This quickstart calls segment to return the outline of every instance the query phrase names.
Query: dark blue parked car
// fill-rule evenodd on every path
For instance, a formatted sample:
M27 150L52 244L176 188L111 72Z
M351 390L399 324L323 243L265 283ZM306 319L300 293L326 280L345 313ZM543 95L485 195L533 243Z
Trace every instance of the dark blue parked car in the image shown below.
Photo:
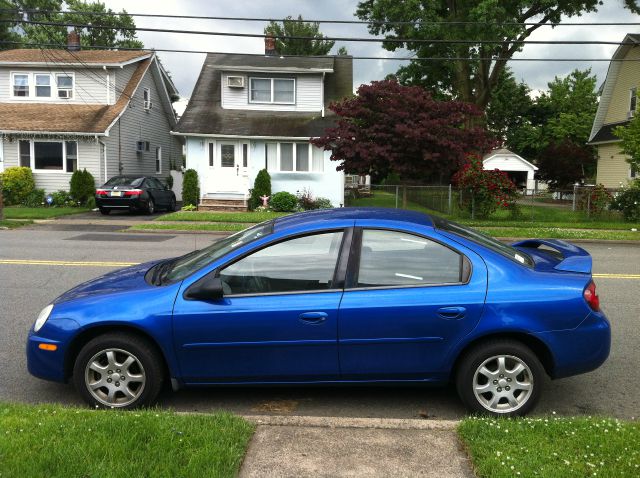
M610 324L600 309L591 273L591 257L583 249L559 240L528 240L508 246L466 228L433 216L403 210L346 208L298 214L263 223L179 258L152 262L110 273L68 291L43 310L30 333L27 347L29 371L37 377L63 382L71 378L86 401L96 406L130 408L152 403L167 379L174 388L225 384L455 382L462 401L472 410L506 416L526 414L537 402L544 373L556 379L593 370L606 360L610 347Z

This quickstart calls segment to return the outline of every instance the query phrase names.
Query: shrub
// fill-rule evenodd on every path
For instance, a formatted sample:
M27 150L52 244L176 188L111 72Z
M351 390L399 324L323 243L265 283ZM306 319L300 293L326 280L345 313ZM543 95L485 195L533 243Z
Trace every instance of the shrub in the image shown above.
M182 191L183 205L191 205L197 207L198 203L199 203L200 193L198 175L196 171L192 169L188 169L184 174L183 186Z
M74 202L73 198L70 193L64 190L58 190L58 191L51 193L52 201L51 206L58 207L70 207L77 206L77 202Z
M44 189L34 189L31 193L30 192L24 200L23 200L21 204L26 207L43 207L45 200L45 193Z
M2 173L3 193L4 201L7 206L12 205L21 204L35 188L35 183L31 169L27 167L12 167L7 169Z
M329 209L333 208L333 205L330 199L322 197L317 197L315 200L316 209Z
M316 201L312 195L311 190L304 188L302 193L298 193L297 198L298 202L298 206L303 210L310 210L317 209Z
M84 169L82 170L76 170L73 174L70 181L70 188L69 192L74 201L81 205L86 205L88 200L94 197L96 187L94 178L91 173Z
M262 201L260 198L263 196L271 196L271 179L269 174L266 169L261 169L258 173L255 179L253 188L250 192L249 208L252 210L262 205Z
M297 197L294 195L285 191L281 191L272 195L269 201L269 206L273 211L282 212L291 212L295 211L298 201Z
M625 220L632 222L636 222L640 221L640 180L635 180L633 184L617 194L611 203L610 207L611 209L621 211Z
M612 201L613 197L602 184L598 184L593 189L588 191L588 194L583 197L579 208L583 210L588 210L589 213L593 215L598 215L608 208Z
M472 156L468 158L468 162L453 176L452 181L461 191L461 206L477 218L487 218L499 207L510 208L517 196L517 190L515 184L511 181L506 173L497 169L492 171L483 169L483 164L480 158Z
M188 211L188 212L192 211L196 211L197 209L196 205L188 204L181 208L182 211Z

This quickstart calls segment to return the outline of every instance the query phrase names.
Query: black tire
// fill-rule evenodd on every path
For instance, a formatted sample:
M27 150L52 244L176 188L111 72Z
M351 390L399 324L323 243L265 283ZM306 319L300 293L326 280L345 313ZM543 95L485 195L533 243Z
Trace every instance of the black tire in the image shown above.
M109 215L111 211L111 210L106 208L100 207L102 208L99 208L101 214L104 215Z
M155 211L155 203L152 197L149 197L147 204L146 210L147 214L152 215Z
M91 340L82 348L75 361L73 372L73 383L84 400L93 407L106 408L132 409L150 405L155 401L162 387L164 379L164 370L162 357L155 347L145 339L126 333L107 333ZM93 363L105 368L105 372L97 372L89 367ZM128 357L133 357L134 361L124 369ZM91 392L88 381L97 385L103 382L103 386L93 386ZM107 357L114 357L113 362ZM111 397L110 390L115 391Z
M167 210L170 212L172 212L176 211L176 201L175 197L172 197L171 199Z
M459 396L469 410L486 415L508 417L525 415L534 408L540 396L543 378L545 371L538 358L528 347L518 341L505 339L496 339L478 345L467 351L459 363L456 372L456 385ZM500 362L498 357L504 357L505 373L500 374ZM516 366L519 363L524 365L524 370L516 375ZM486 392L479 391L476 397L475 387L486 387ZM479 372L484 363L486 372ZM489 378L488 372L494 374Z

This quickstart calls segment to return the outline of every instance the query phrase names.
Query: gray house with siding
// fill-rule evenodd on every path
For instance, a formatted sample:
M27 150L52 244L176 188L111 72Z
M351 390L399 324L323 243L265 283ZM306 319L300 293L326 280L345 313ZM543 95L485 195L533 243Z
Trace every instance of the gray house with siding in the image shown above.
M170 133L177 123L172 103L177 97L177 90L153 51L89 50L85 51L16 49L0 51L0 172L9 167L26 166L32 169L37 187L49 192L68 188L73 171L86 168L95 178L97 185L118 174L153 175L164 178L169 175L170 166L180 166L182 161L182 142Z

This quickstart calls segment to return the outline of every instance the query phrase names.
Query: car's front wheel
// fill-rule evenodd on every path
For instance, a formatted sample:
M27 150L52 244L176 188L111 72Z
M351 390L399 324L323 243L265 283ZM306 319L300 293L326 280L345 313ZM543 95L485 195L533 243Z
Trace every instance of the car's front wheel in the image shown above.
M111 333L96 337L87 343L81 350L76 359L73 374L74 384L86 402L93 406L109 408L131 409L151 404L156 398L162 386L163 378L162 360L155 348L147 341L136 336L123 333Z
M461 399L470 410L480 413L506 417L524 415L534 408L540 394L544 369L536 355L522 343L511 340L495 340L478 345L468 351L459 364L456 376L456 386Z
M155 211L155 204L153 198L149 197L147 204L146 212L150 215L154 213Z

